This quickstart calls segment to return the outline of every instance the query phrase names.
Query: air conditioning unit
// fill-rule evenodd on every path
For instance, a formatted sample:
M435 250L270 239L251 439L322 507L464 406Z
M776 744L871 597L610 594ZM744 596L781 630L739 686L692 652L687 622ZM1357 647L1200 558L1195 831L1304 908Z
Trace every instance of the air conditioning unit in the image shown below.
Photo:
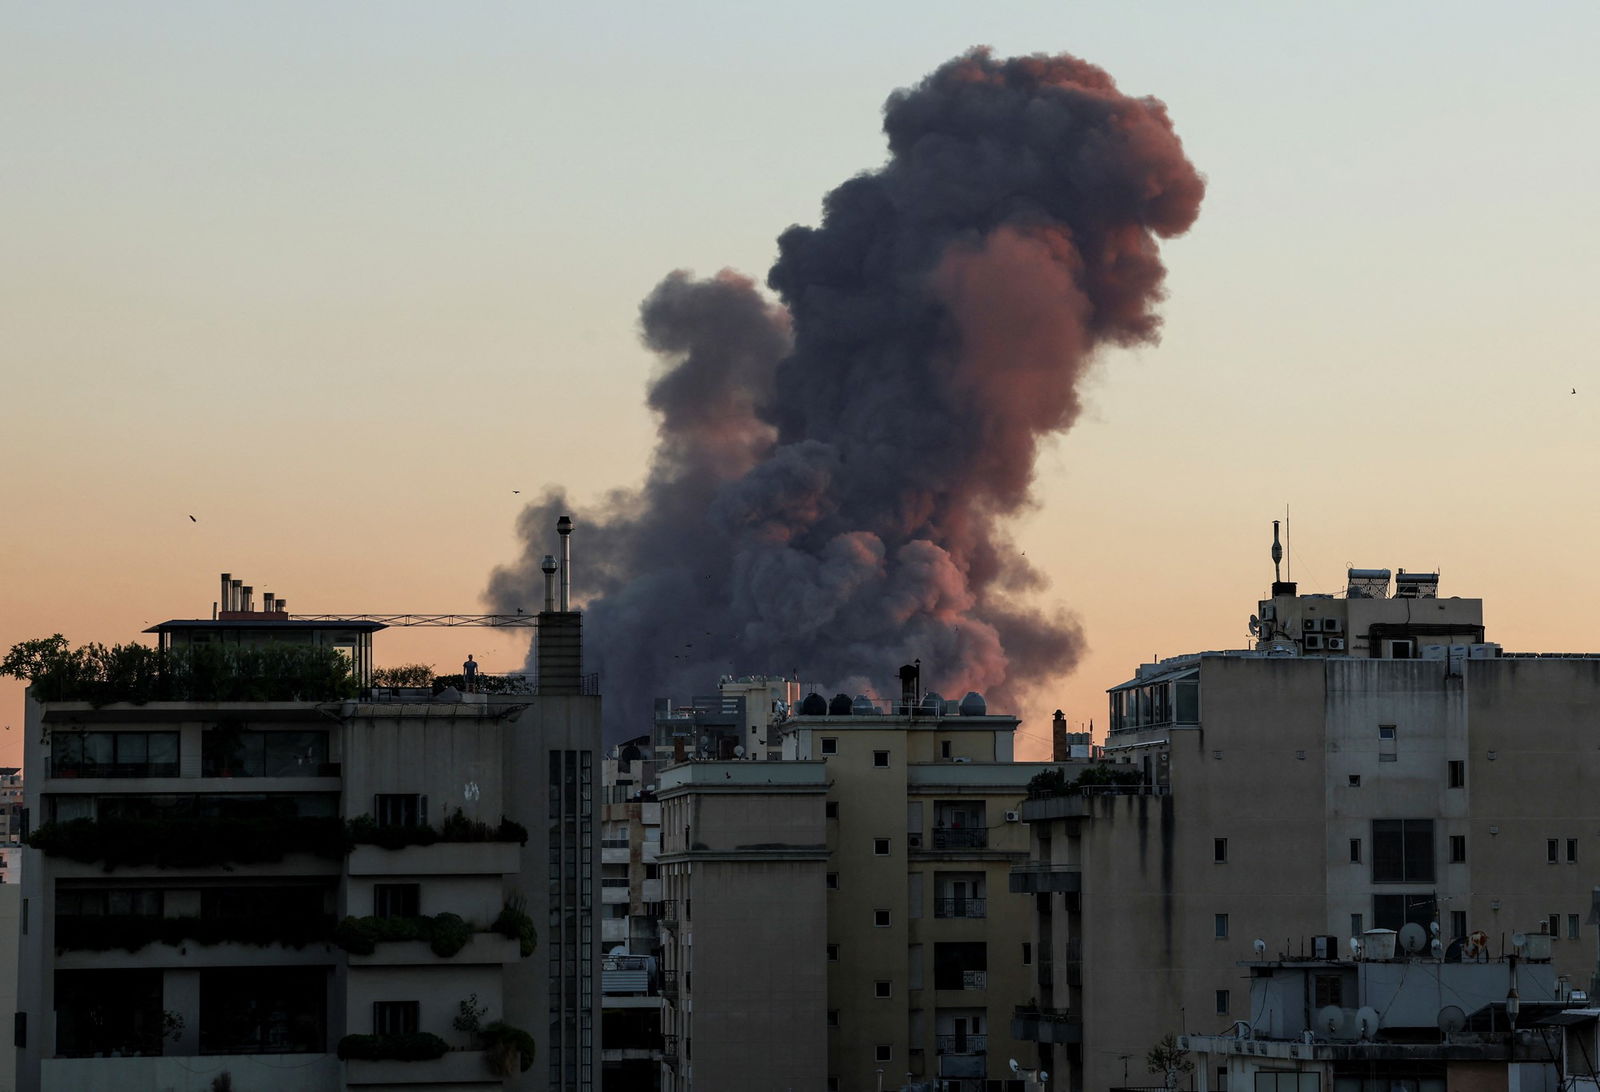
M1343 627L1341 619L1331 617L1322 619L1322 630L1325 632L1331 632L1335 633L1342 632Z
M1346 647L1346 643L1343 637L1328 637L1326 640L1326 648L1335 651L1343 651Z
M1318 634L1307 633L1303 640L1303 645L1306 650L1321 650L1324 646L1324 642L1322 636Z
M1020 821L1021 816L1019 811L1004 811L1004 818L1006 822L1010 822L1012 823Z
M1303 632L1309 632L1320 631L1320 623L1318 619L1314 618L1304 618L1302 624Z

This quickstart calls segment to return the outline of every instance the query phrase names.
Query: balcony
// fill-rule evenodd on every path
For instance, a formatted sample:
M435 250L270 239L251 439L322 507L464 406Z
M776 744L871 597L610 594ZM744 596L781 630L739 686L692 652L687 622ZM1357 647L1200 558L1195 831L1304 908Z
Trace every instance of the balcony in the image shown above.
M514 842L437 842L430 845L411 845L394 851L375 845L356 845L348 857L348 872L353 876L509 875L521 870L521 847Z
M669 1034L662 1037L662 1046L661 1050L662 1062L667 1065L676 1068L678 1061L678 1036Z
M1012 868L1009 875L1009 892L1014 893L1032 894L1045 893L1081 893L1081 868L1075 864L1029 862Z
M987 1036L982 1034L945 1034L935 1036L936 1051L940 1055L954 1054L959 1055L982 1054L987 1053Z
M677 971L663 971L661 993L663 997L676 1004L679 997L679 980Z
M934 901L934 918L972 918L981 919L986 917L986 898L941 898Z
M99 762L81 759L46 757L46 777L69 779L90 778L142 779L157 778L175 778L180 776L178 761L114 762Z
M1013 1039L1050 1044L1080 1043L1082 1039L1082 1019L1064 1009L1032 1008L1017 1008L1011 1022L1011 1034Z
M677 900L670 899L659 902L658 920L661 926L668 929L676 929L678 922L678 915Z
M932 848L936 850L955 850L986 849L988 844L988 832L986 828L980 827L957 828L953 827L936 827L932 832Z
M602 878L602 904L609 905L625 905L630 903L630 895L629 882L627 878Z
M452 1051L436 1059L412 1061L351 1059L345 1063L347 1085L351 1087L372 1086L391 1088L419 1085L434 1087L449 1085L474 1084L501 1086L504 1080L492 1074L486 1051Z

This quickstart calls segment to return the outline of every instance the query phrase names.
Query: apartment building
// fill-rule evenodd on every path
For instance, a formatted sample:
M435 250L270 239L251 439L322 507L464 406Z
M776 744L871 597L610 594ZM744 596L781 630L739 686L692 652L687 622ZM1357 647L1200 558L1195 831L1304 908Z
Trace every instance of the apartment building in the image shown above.
M799 683L779 675L724 676L719 679L717 694L692 697L687 704L675 704L670 697L656 698L652 737L654 749L653 757L659 766L687 759L754 760L776 760L783 756L779 728L799 699Z
M665 1028L673 1045L663 1089L742 1087L842 1089L857 1092L905 1088L976 1092L1021 1086L1008 1066L1020 1046L1009 1032L1012 1008L1032 989L1031 903L1007 893L1009 871L1026 856L1027 835L1018 813L1030 779L1054 764L1013 762L1014 717L991 715L977 693L957 702L921 692L917 667L903 671L900 701L809 695L779 727L782 762L696 761L666 766L658 776L662 807L665 963L669 980ZM726 1034L743 1019L779 1019L786 1033L777 1040ZM783 1011L760 1015L772 1002L751 994L757 984Z
M1134 678L1110 690L1110 730L1103 752L1112 765L1080 780L1037 786L1021 810L1031 832L1030 859L1012 883L1035 897L1036 1003L1018 1010L1012 1027L1034 1045L1026 1062L1051 1074L1050 1087L1080 1089L1146 1083L1145 1053L1167 1033L1206 1035L1257 1022L1238 963L1256 958L1256 941L1280 959L1312 954L1312 938L1347 947L1372 929L1435 928L1448 957L1469 943L1499 951L1514 933L1549 935L1555 973L1586 985L1594 965L1595 935L1589 917L1600 839L1600 808L1587 788L1600 773L1591 727L1600 699L1600 656L1508 653L1486 640L1481 599L1439 598L1437 575L1352 569L1341 595L1300 595L1295 584L1279 580L1251 618L1254 648L1180 656L1140 666Z
M172 620L151 628L160 648L143 661L155 671L112 673L86 698L55 679L34 682L27 702L26 811L33 829L22 882L20 980L16 1022L19 1089L202 1088L226 1074L236 1088L312 1089L497 1087L592 1092L599 1087L600 957L594 923L600 899L599 830L600 709L593 678L581 675L579 614L548 610L539 616L537 680L500 679L494 694L427 687L376 689L369 686L377 621L295 619L270 596L260 609L227 580L213 618Z
M0 883L20 883L20 856L24 802L24 782L21 769L13 767L0 767Z
M663 882L660 876L661 806L656 797L656 764L649 734L614 745L608 750L603 767L601 939L606 953L603 978L603 1071L605 1087L613 1092L653 1092L659 1085L662 1051L661 945L658 927Z

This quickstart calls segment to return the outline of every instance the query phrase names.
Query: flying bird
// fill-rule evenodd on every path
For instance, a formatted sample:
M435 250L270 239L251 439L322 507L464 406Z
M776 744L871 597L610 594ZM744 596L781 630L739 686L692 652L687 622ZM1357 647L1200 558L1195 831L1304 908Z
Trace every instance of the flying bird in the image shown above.
M1575 387L1571 389L1571 394L1575 395L1577 393Z
M188 518L193 522L197 522L197 519L191 514Z
M513 494L520 494L520 490L514 490L516 489L512 490Z

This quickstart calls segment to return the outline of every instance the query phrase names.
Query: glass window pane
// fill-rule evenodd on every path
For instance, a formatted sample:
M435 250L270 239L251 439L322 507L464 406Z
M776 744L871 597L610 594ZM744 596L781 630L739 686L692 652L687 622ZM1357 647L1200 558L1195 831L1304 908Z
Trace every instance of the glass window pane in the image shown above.
M152 774L159 776L166 775L176 775L178 765L179 745L179 734L175 732L159 732L148 734L148 761L152 768Z

